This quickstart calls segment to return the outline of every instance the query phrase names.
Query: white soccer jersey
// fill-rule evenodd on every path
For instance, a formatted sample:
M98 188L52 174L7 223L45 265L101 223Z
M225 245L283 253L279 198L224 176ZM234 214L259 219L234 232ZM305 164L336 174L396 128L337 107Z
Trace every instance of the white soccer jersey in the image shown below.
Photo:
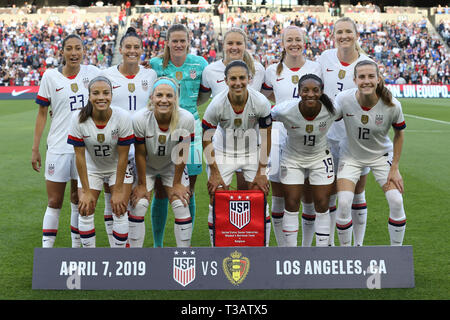
M102 75L108 78L112 84L112 98L111 107L119 107L133 113L143 108L146 108L152 91L153 85L157 78L156 72L152 69L147 69L142 66L139 66L139 72L134 76L127 77L120 73L117 66L113 66L102 71Z
M281 74L278 76L276 72L278 64L273 64L268 67L265 73L265 81L263 87L266 90L273 90L275 98L277 104L290 99L299 98L298 85L299 80L303 75L310 74L314 74L321 78L322 78L322 73L321 66L317 62L306 60L305 64L300 68L288 68L284 63Z
M299 105L300 99L291 99L275 106L272 110L272 116L273 120L282 122L287 131L287 139L282 148L283 151L282 158L283 165L287 167L303 167L308 164L324 157L327 153L328 145L326 136L329 129L340 114L337 110L334 114L330 113L323 104L319 113L316 117L310 119L303 116L299 109Z
M112 113L108 123L104 126L97 126L91 116L83 123L79 123L79 111L73 115L72 121L67 140L67 143L77 147L86 147L86 163L88 173L109 173L117 171L118 156L117 145L131 145L134 141L134 137L131 118L129 114L122 109L112 107Z
M225 82L225 70L226 66L224 65L223 60L218 60L208 65L204 70L202 74L202 80L200 89L204 92L208 92L211 91L211 98L215 97L219 93L228 89L227 85ZM254 60L255 70L255 74L250 81L248 88L249 87L259 92L264 82L265 70L262 64Z
M211 101L206 110L202 121L202 125L205 131L211 128L217 128L213 139L214 149L219 150L223 153L230 156L245 156L256 153L259 142L259 128L265 128L271 126L271 105L267 98L261 93L248 87L248 99L243 111L237 114L233 109L228 98L228 90L221 92Z
M384 104L380 98L376 105L371 108L362 108L356 98L357 87L336 95L335 104L344 120L347 135L342 144L341 151L341 155L349 155L353 158L363 161L370 161L389 152L393 151L393 145L388 135L389 130L391 126L397 130L403 130L406 126L400 102L394 98L393 99L395 106L391 107Z
M179 121L175 129L172 133L168 130L163 130L159 127L153 111L146 109L139 110L133 117L133 127L135 134L137 144L145 144L147 155L147 172L154 170L159 170L174 165L177 159L172 159L172 152L180 142L186 141L189 143L194 140L194 116L187 110L179 108Z
M56 154L73 153L73 147L67 143L67 134L73 112L85 106L89 100L88 89L89 81L96 77L101 72L98 68L88 65L81 65L80 70L76 76L67 78L57 69L50 69L46 70L42 78L36 100L39 105L51 108L51 123L47 139L47 147L49 151Z
M354 80L354 67L359 61L368 60L373 61L367 56L361 53L357 60L351 64L344 64L338 59L337 52L337 48L333 49L325 50L320 56L317 61L322 66L322 75L324 82L324 93L328 95L331 100L334 100L337 94L345 90L356 87ZM339 141L345 137L345 131L344 122L340 121L335 123L329 131L328 138L332 140Z

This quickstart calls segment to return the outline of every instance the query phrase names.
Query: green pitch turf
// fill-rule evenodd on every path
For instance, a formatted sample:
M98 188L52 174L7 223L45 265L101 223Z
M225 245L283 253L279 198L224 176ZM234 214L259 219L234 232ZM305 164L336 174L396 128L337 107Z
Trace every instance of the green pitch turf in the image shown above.
M218 290L202 291L48 291L31 289L34 247L41 247L42 220L47 200L43 173L35 173L31 167L31 148L37 107L33 101L0 101L0 141L2 157L0 164L0 215L1 219L0 248L0 300L68 299L72 300L113 299L151 299L160 300L185 299L198 300L209 299L234 300L247 299L264 300L269 299L284 300L381 299L398 300L407 299L448 300L450 296L449 238L448 234L450 223L448 204L450 197L450 171L447 163L450 156L450 100L438 99L402 99L407 126L400 169L405 182L405 209L407 217L407 225L404 245L413 245L416 288L410 289L352 290ZM365 245L389 245L387 226L388 207L381 190L370 174L366 191L368 207L368 220ZM207 225L208 199L206 185L206 173L198 177L196 190L197 210L192 246L210 246ZM70 212L69 199L66 193L55 247L70 247ZM102 247L107 246L107 239L104 231L103 214L104 203L102 195L98 203L96 218L97 246ZM165 241L165 246L174 246L173 227L173 214L169 212ZM145 247L153 247L149 214L147 212L146 221L147 229ZM41 146L41 155L45 158L45 134ZM270 246L275 246L273 231Z

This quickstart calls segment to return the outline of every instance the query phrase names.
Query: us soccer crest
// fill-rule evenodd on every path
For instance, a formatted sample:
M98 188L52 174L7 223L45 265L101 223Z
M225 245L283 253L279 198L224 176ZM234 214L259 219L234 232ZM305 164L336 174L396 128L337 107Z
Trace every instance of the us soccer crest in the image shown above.
M345 70L339 70L338 76L340 80L341 79L345 78L346 72Z
M182 256L184 257L173 257L173 278L176 282L185 287L189 284L194 281L196 273L196 258L194 257ZM180 253L176 250L175 255L177 255ZM182 255L186 254L185 250ZM193 251L190 252L193 254Z
M306 125L305 129L307 133L309 133L313 132L314 128L313 125L307 124L309 125Z
M242 253L238 252L239 251L235 251L230 254L230 257L225 258L223 261L223 270L225 274L229 280L233 285L238 285L242 283L246 277L249 271L250 266L250 262L248 258L242 256Z
M133 83L128 83L128 88L129 92L134 92L135 90L135 84Z
M97 140L99 143L103 143L105 140L105 135L103 134L97 134Z
M241 229L249 223L251 219L250 200L230 200L229 205L229 217L230 223L236 227L236 228Z
M375 122L376 125L381 125L383 122L383 115L376 115Z
M71 85L71 89L75 94L78 90L78 84L76 83L72 83Z
M196 80L197 74L195 69L191 69L189 73L190 75L190 77L193 81L195 78Z
M368 115L362 115L361 117L361 121L363 124L367 124L369 120L369 119Z
M55 172L55 164L51 163L48 165L48 173L50 176L54 174Z
M145 78L143 81L142 79L142 89L145 91L147 91L148 87L148 82Z

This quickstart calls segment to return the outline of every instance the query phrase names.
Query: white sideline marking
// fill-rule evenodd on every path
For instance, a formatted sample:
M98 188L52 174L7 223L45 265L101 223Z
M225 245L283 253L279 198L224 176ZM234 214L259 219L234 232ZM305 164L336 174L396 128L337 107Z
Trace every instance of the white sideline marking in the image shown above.
M406 116L422 120L425 120L439 123L446 124L450 125L450 122L441 120L439 120L428 118L417 116L416 115L404 114Z

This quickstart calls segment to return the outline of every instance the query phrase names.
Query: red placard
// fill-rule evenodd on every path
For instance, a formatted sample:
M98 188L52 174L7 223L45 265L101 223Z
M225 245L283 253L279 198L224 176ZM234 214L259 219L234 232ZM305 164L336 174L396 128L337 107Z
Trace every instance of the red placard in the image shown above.
M265 246L265 215L266 201L264 193L259 190L223 190L216 191L214 200L213 211L214 235L214 246L219 247L246 247Z

